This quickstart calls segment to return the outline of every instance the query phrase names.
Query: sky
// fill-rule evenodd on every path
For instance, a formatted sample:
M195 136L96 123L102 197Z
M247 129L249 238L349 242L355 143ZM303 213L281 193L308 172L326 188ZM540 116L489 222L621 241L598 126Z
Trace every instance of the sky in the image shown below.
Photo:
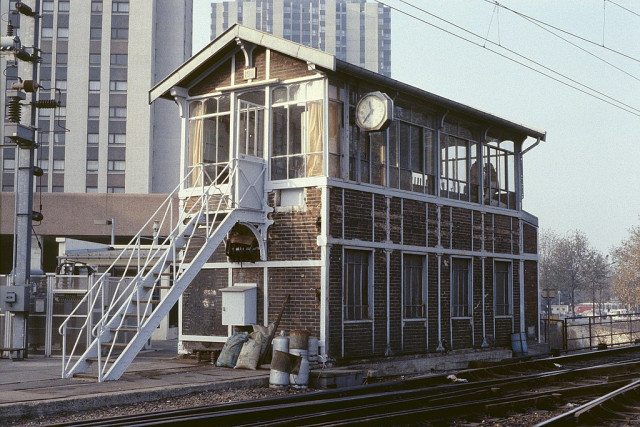
M494 0L383 0L394 9L391 14L392 28L392 78L430 92L547 133L547 138L524 156L524 209L539 218L540 228L562 234L578 230L585 233L593 247L605 254L627 238L629 229L640 224L640 0L501 0L500 4L520 14L495 6ZM210 0L194 0L194 28L193 48L196 53L210 41ZM559 29L555 30L548 26L523 18L523 14ZM580 91L569 87L561 82L580 87ZM525 64L520 65L504 56ZM580 40L567 32L589 41Z

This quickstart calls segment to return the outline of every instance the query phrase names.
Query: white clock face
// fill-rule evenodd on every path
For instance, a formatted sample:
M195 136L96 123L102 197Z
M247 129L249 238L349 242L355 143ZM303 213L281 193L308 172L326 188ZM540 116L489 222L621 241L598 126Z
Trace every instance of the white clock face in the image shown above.
M389 110L390 99L385 95L380 92L373 92L363 96L358 103L356 107L356 122L361 129L368 131L375 131L381 129L385 123L389 121L391 112Z
M358 119L362 125L368 128L372 128L379 124L384 118L385 111L384 110L384 103L378 98L372 95L369 95L362 99L357 112Z

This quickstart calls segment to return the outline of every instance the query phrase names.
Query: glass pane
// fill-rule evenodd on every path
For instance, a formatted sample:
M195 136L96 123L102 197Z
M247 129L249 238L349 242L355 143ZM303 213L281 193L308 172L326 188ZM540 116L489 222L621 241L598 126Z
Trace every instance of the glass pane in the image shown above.
M272 110L273 146L272 151L272 156L287 155L287 109L284 107L274 107Z

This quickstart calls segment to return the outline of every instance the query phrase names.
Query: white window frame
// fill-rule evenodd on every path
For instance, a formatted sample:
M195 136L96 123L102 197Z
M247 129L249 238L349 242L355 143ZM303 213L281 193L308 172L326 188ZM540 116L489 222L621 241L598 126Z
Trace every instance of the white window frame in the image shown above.
M373 284L374 260L373 251L361 248L345 247L343 253L342 267L343 271L342 298L343 320L344 323L368 323L373 322L373 317L374 309L373 305L374 301L373 298L374 288ZM361 318L348 319L346 311L347 311L347 269L345 268L347 260L347 252L359 252L367 255L367 305L366 314L363 314Z
M499 259L494 259L493 268L493 302L494 316L500 318L509 318L513 316L514 309L513 292L513 264L511 260ZM497 309L497 300L496 296L497 294L497 285L498 285L496 273L496 264L503 264L507 265L507 286L506 293L507 291L508 313L506 314L498 314Z
M472 318L473 314L473 268L472 259L467 257L451 257L450 262L450 307L451 319L465 319ZM455 281L455 274L454 265L457 261L465 261L467 264L467 275L466 292L467 296L466 309L467 313L459 314L457 313L456 306L464 307L464 302L460 304L456 304L455 298L460 292L454 292L454 287L458 285Z

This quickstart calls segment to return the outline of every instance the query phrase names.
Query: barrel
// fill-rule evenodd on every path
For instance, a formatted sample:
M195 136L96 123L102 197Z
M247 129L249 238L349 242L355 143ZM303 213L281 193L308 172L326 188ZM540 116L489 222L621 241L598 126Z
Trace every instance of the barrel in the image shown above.
M290 350L290 354L296 355L302 358L298 372L290 374L289 382L293 388L306 389L308 385L309 379L309 369L308 350L305 350L292 348Z
M269 380L269 387L274 388L287 387L290 383L290 374L288 373L290 364L288 354L279 350L274 350L271 365Z
M309 362L315 362L318 360L319 344L318 338L314 336L310 336L308 339L308 350L309 354L308 359L309 357Z
M289 349L295 349L308 350L308 344L309 332L304 330L294 330L290 332Z
M526 332L519 332L511 334L511 338L512 350L515 356L520 356L528 354L528 351L526 337Z

